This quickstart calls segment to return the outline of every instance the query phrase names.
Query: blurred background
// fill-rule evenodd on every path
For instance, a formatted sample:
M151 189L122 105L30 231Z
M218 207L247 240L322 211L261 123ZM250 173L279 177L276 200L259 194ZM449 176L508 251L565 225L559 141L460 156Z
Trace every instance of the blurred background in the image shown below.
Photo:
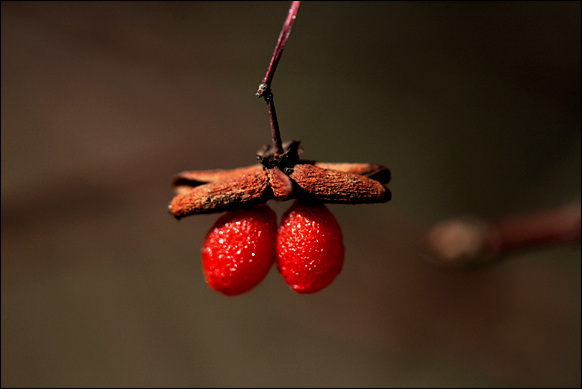
M274 269L256 289L231 299L207 288L199 263L202 239L219 215L193 216L177 222L167 212L173 175L182 170L238 167L255 163L255 151L271 140L266 105L253 94L264 75L290 2L15 2L2 2L1 202L1 387L195 386L218 387L538 386L581 386L581 276L579 243L515 253L503 263L480 271L441 270L425 261L422 239L428 227L444 218L468 214L489 218L536 211L579 199L581 182L580 117L580 2L303 2L273 83L283 140L301 139L305 158L331 162L372 162L391 167L393 200L385 205L329 205L343 229L347 256L343 272L330 287L315 295L295 295ZM271 203L280 216L290 203Z

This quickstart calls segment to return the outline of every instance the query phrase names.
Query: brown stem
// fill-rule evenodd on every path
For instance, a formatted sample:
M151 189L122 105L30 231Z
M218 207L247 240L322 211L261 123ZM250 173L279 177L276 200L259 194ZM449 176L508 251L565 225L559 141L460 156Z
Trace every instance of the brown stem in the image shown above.
M279 155L283 153L282 141L281 139L275 107L274 102L273 94L271 93L269 97L265 97L267 104L269 112L271 127L272 137L273 141L273 145L275 149L275 155Z
M505 255L517 250L539 248L547 245L579 241L581 234L581 206L579 201L571 204L556 208L523 215L516 215L489 221L461 219L452 219L444 221L431 228L427 236L426 242L433 259L441 265L448 267L468 267L495 262Z
M256 93L257 97L265 99L268 107L270 118L273 144L275 155L283 154L283 148L274 104L273 95L270 85L271 85L274 74L291 31L293 23L296 17L300 3L300 1L293 1L290 7L287 18L284 23L280 34L272 57L266 73Z

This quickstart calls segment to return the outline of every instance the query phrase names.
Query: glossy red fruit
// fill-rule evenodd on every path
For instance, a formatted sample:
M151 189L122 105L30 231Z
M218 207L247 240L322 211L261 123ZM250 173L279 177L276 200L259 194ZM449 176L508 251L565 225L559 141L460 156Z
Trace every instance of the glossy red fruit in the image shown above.
M274 211L266 205L260 205L252 208L230 211L221 216L207 234L202 249L202 260L204 273L207 284L213 289L227 295L236 295L244 293L252 289L265 278L275 261L276 253L275 247L277 230L277 217Z
M277 235L277 268L286 282L296 292L301 294L314 293L328 286L336 277L341 272L344 260L344 249L341 229L332 213L322 203L310 204L297 201L283 215Z

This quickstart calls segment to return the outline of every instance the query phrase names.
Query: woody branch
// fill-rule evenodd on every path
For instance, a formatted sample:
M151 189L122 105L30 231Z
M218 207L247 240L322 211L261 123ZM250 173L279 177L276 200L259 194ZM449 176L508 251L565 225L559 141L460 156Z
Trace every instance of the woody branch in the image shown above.
M556 244L580 241L581 233L581 205L579 200L556 208L520 215L515 215L491 221L460 219L451 219L438 223L429 230L426 239L427 247L431 255L431 260L445 267L471 267L495 262L503 259L508 254L521 250L538 248Z

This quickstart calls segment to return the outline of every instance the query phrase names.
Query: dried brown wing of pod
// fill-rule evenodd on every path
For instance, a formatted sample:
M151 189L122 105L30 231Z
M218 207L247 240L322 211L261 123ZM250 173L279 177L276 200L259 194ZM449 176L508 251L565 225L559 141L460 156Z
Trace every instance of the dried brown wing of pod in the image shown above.
M362 175L369 177L383 184L386 184L390 182L391 176L390 170L384 166L376 164L360 163L337 163L319 162L315 162L314 165L321 168L326 169L336 170L344 172Z
M176 175L172 180L172 185L175 187L194 187L212 182L223 181L235 178L245 174L257 172L263 168L262 165L256 164L254 165L232 169L221 169L199 170L184 171Z
M297 187L294 193L294 197L317 200L330 203L349 203L353 204L364 203L380 203L389 201L391 198L391 192L383 184L376 180L366 176L332 169L325 169L318 166L306 164L298 164L293 167L293 171L289 176L295 183Z
M268 170L268 174L270 186L274 196L278 200L285 201L291 197L293 193L293 184L290 178L277 167Z
M190 188L190 190L179 193L174 197L169 206L169 212L179 219L186 216L197 214L204 214L227 211L247 205L264 203L272 197L272 193L269 189L269 181L267 173L261 168L260 170L242 175L228 180L212 182Z

